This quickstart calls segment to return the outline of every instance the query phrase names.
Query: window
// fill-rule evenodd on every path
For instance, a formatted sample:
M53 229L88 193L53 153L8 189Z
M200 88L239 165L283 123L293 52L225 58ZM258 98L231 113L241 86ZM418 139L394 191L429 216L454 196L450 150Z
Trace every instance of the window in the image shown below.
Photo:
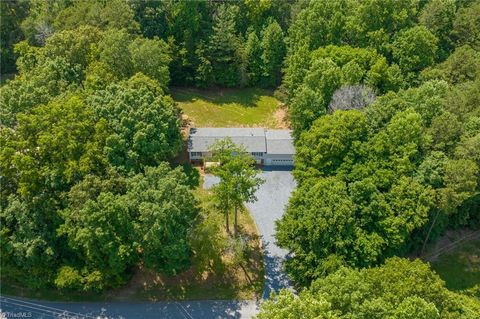
M190 155L191 153L191 157L202 157L202 152L191 152Z
M263 156L263 152L252 152L251 155L257 157L262 157Z

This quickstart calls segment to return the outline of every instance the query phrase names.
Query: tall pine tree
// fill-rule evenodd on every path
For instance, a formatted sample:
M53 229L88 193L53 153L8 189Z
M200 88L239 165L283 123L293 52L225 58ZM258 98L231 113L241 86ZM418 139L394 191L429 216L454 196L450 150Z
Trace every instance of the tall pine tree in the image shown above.
M262 32L262 39L261 44L263 68L263 76L262 85L265 86L270 87L278 85L281 79L281 67L286 51L283 32L279 24L275 21L272 21Z
M241 57L239 53L240 41L236 34L235 21L235 16L238 14L239 8L233 5L228 6L223 4L219 6L214 21L213 32L209 39L208 50L213 72L213 77L216 84L221 86L232 87L239 85L241 77Z

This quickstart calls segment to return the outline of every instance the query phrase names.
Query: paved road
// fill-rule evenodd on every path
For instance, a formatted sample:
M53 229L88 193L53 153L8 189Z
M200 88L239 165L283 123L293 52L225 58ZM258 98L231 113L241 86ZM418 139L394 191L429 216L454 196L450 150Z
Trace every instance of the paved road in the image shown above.
M151 319L155 318L170 319L218 319L222 318L235 319L244 319L251 318L258 312L258 304L253 301L193 301L142 303L111 302L107 303L83 303L49 302L27 300L2 296L0 300L0 318L41 318L50 319L54 318L71 319L75 318L88 319L98 318L121 319ZM285 259L286 251L276 246L274 237L275 229L275 220L281 217L291 192L296 187L291 172L286 170L272 170L267 168L261 173L266 182L260 188L257 193L258 201L247 205L255 220L262 236L262 240L265 251L265 284L263 298L268 297L271 291L277 291L282 288L291 288L289 281L282 269L282 264ZM214 178L206 176L204 187L210 187L217 182Z
M0 299L0 310L3 314L0 313L0 318L74 319L107 319L171 319L218 319L222 318L241 319L245 319L253 317L258 312L258 305L253 301L193 301L142 303L115 302L105 303L77 303L36 301L13 298L2 296Z

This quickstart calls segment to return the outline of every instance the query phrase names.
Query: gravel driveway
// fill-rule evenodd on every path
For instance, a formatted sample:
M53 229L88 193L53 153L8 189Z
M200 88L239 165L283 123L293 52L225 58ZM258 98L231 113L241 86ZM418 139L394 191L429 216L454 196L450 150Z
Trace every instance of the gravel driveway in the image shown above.
M247 203L246 205L255 220L261 236L264 249L265 261L265 285L263 294L263 298L267 298L273 290L276 292L282 288L292 288L287 276L282 269L287 252L286 250L282 249L275 244L275 221L283 215L284 210L292 191L295 189L296 185L290 169L271 168L265 167L261 173L261 177L265 179L265 183L260 187L256 194L258 200L253 203ZM205 175L204 187L209 188L218 182L218 178L212 175Z

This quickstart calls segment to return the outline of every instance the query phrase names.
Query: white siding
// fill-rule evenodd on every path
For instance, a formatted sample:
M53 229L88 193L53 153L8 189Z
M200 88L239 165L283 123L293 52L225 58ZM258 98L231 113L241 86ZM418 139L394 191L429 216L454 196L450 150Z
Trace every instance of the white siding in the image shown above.
M292 166L294 165L293 156L294 155L286 154L267 154L265 161L265 165L276 166Z

